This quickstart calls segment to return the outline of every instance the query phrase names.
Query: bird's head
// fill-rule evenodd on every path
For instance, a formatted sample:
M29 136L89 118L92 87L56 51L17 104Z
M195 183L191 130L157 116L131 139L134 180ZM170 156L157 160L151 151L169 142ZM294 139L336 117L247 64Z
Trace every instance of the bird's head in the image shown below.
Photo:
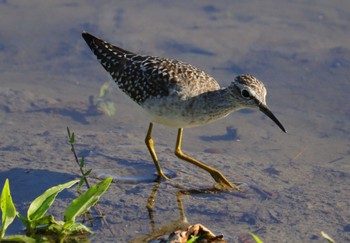
M229 87L228 87L233 96L238 102L242 108L250 108L254 109L258 108L261 111L276 123L284 133L286 131L283 126L279 121L273 114L269 109L266 103L266 89L263 83L259 80L253 76L249 74L244 74L236 77Z

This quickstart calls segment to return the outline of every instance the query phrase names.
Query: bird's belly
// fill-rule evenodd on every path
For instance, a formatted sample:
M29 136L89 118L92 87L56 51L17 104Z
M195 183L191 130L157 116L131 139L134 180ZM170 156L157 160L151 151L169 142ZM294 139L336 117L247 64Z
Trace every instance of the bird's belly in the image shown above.
M195 104L187 100L180 100L158 99L149 99L141 105L143 109L153 122L165 125L170 127L181 128L185 128L194 127L206 124L214 121L226 116L227 114L219 116L213 115L206 111L205 107L199 107Z
M180 128L185 128L199 126L203 124L204 123L199 124L189 119L186 119L186 117L164 116L151 115L151 120L156 123L164 125L169 127Z

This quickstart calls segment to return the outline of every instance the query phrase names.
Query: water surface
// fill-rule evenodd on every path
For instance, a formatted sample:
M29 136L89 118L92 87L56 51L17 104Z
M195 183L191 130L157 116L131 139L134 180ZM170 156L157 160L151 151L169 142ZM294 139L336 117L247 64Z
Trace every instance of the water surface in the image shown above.
M238 73L250 73L262 80L268 88L267 100L271 109L288 130L286 135L260 112L237 112L218 122L202 127L185 130L183 148L187 153L222 171L230 181L240 181L249 186L248 193L193 194L182 196L184 212L180 211L176 196L180 190L204 189L213 186L213 180L204 172L177 159L173 154L177 130L155 125L154 136L161 166L177 173L175 178L159 185L152 183L114 183L103 197L102 204L115 236L102 224L95 228L97 240L120 242L142 237L166 224L173 225L186 217L189 223L202 223L217 234L223 234L231 243L248 232L254 232L266 242L322 242L319 231L324 230L338 242L350 241L349 185L350 181L350 125L349 79L350 61L350 2L345 0L277 1L202 1L198 2L178 1L87 1L80 3L73 1L0 1L0 173L1 183L9 177L14 200L19 210L24 213L30 201L50 186L65 182L79 176L67 141L66 126L76 133L76 150L87 157L87 166L96 170L104 169L119 176L134 176L155 173L154 167L144 143L148 122L142 112L118 91L113 92L113 101L116 105L116 116L109 117L95 110L93 106L99 94L99 87L110 79L81 38L81 31L87 31L133 52L175 58L194 64L215 77L222 86L227 86ZM65 205L73 198L73 191L62 195L51 212L59 219ZM158 189L151 220L146 205L155 188ZM9 230L9 234L18 233L22 228L17 221Z

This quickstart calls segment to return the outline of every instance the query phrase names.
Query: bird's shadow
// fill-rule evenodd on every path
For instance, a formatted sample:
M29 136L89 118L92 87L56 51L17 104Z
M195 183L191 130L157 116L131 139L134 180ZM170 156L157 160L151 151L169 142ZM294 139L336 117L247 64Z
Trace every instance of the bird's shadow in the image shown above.
M140 159L126 159L115 157L99 152L95 152L94 154L99 156L113 164L113 167L105 168L99 168L93 169L93 177L100 179L104 179L108 177L113 177L113 182L120 183L127 183L131 184L144 183L151 183L159 181L157 171L154 165L151 161ZM163 168L163 172L171 179L177 177L176 172L172 170ZM121 168L129 168L126 174L120 170L124 170Z
M227 126L229 127L226 127L226 134L210 136L200 136L199 138L204 141L208 142L215 141L236 141L240 140L240 137L238 136L237 129L231 126Z

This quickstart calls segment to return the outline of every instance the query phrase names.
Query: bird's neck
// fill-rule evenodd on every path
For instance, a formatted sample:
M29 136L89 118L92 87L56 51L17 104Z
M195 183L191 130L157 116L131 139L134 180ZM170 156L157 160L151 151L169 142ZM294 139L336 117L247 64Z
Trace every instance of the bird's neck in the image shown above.
M207 123L217 120L226 116L232 112L236 110L244 108L241 104L238 99L235 99L227 88L223 89L212 91L206 93L202 94L193 101L193 105L196 109L193 109L194 115L198 117L208 117Z

